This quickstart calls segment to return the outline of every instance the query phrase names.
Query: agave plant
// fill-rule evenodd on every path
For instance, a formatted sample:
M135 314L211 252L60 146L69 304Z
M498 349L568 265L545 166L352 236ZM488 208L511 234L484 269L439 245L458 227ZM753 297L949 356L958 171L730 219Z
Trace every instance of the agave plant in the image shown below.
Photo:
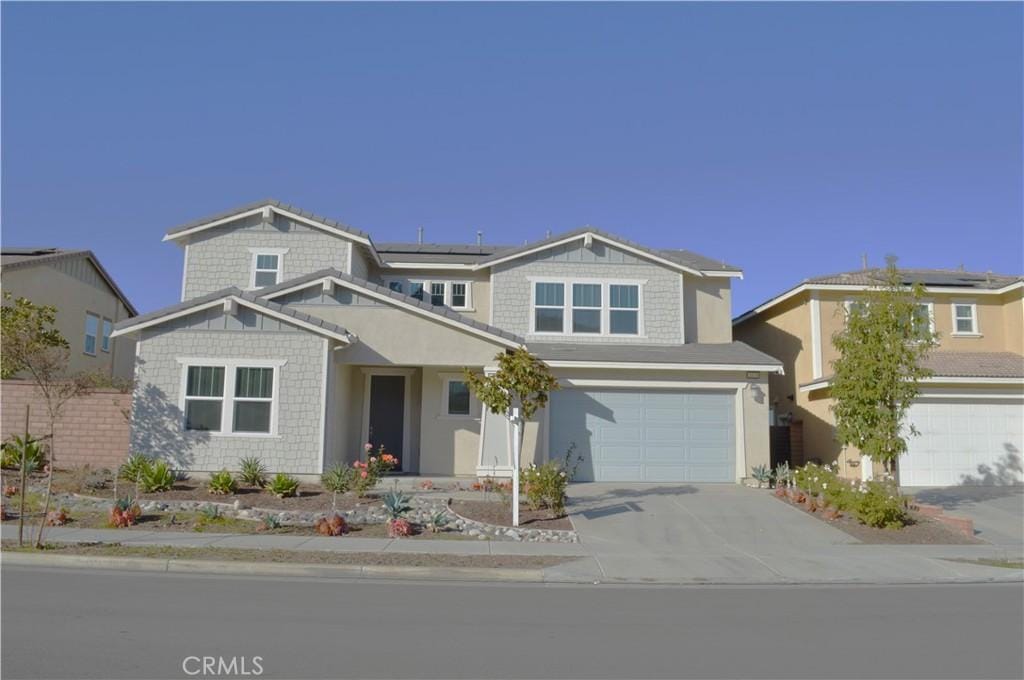
M791 473L788 462L784 461L777 465L774 474L776 487L786 486L789 484Z
M12 469L20 469L23 457L25 461L25 467L28 472L34 472L42 469L45 463L42 446L38 440L31 437L27 439L17 435L13 435L3 444L2 467Z
M222 470L211 475L208 485L209 492L214 494L229 495L234 493L237 488L237 484L231 474L226 470Z
M239 464L239 479L244 483L250 486L259 487L264 487L266 483L267 468L263 464L260 458L255 456L248 456L240 459Z
M281 527L281 521L277 515L270 514L264 516L262 520L264 530L273 530L277 529Z
M758 488L761 488L761 484L766 484L770 482L772 474L768 466L762 464L754 466L751 473L758 483Z
M356 471L355 468L344 466L340 464L336 464L329 470L322 475L321 482L325 489L332 492L332 510L337 511L337 496L347 492L352 489Z
M118 476L129 481L139 484L143 475L150 467L152 462L150 458L142 454L131 454L125 463L121 465L118 471Z
M132 526L141 514L141 510L134 498L128 496L126 497L120 497L115 500L110 513L110 524L116 528L121 528Z
M267 486L267 490L272 494L280 498L291 497L297 494L299 485L299 481L295 478L284 473L277 473L270 481Z
M220 506L209 504L202 507L200 513L203 518L208 521L218 520L221 516Z
M411 497L395 488L385 494L382 498L385 510L390 520L395 520L401 518L412 509L411 502Z
M434 512L430 515L427 522L427 526L432 533L437 533L441 532L450 520L446 511L442 509Z
M164 460L158 460L149 465L146 469L143 470L138 480L138 484L141 491L145 493L157 493L170 490L176 480L176 476Z

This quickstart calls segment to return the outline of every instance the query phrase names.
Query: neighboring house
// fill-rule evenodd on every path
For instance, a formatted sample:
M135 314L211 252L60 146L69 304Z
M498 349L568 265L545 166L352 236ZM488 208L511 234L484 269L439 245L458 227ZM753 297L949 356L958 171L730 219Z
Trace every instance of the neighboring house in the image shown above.
M905 284L921 283L926 289L920 319L939 335L937 347L929 353L924 364L935 374L923 382L921 396L909 410L909 420L921 434L909 438L909 450L899 461L899 480L904 486L932 486L968 483L1003 483L1021 480L1022 425L1024 420L1024 310L1022 277L945 270L901 269ZM770 378L773 425L791 422L802 430L802 443L795 439L792 454L794 464L808 460L837 461L844 476L870 478L872 465L853 448L844 448L834 439L834 422L829 391L832 361L838 356L830 338L843 327L847 307L879 282L884 272L876 268L810 279L736 318L732 326L736 338L784 361L785 373Z
M69 373L96 372L127 379L132 377L134 368L134 341L131 337L113 338L112 331L115 324L135 316L137 311L91 251L50 248L4 247L0 255L0 277L3 292L11 294L14 299L24 297L39 305L51 305L57 309L56 327L70 345Z
M484 411L463 382L463 366L480 372L494 368L496 354L525 345L552 367L564 387L526 429L524 461L563 457L572 444L582 457L579 479L734 482L768 460L768 374L781 370L780 362L731 338L730 285L740 270L686 251L651 249L588 227L525 246L375 244L365 232L275 201L263 201L173 229L164 237L185 249L181 303L119 324L114 335L139 338L132 451L170 458L178 466L197 471L236 469L241 456L257 455L273 470L313 475L336 463L357 460L367 441L400 457L403 472L430 475L510 475L507 447L509 426L504 417Z

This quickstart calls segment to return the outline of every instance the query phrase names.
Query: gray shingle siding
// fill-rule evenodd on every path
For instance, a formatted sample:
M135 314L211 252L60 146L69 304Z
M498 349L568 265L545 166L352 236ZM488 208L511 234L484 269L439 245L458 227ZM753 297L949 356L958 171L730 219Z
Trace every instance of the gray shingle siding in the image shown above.
M172 332L143 332L138 354L131 435L131 452L167 459L174 467L196 471L237 470L239 457L257 455L272 472L280 471L297 474L315 474L321 470L320 421L323 408L321 388L324 366L324 339L310 333L241 332L179 330ZM183 367L178 358L282 359L288 361L279 370L278 437L248 437L226 436L184 430L179 402Z
M576 243L493 267L493 325L531 340L542 342L675 344L682 343L680 313L680 273L603 244L596 244L592 252ZM554 279L615 279L646 280L643 290L644 337L632 338L628 336L600 337L581 335L529 335L531 311L531 277L550 277Z
M332 294L324 293L322 286L312 286L275 298L274 301L282 305L295 306L311 305L328 306L340 305L345 306L377 306L384 304L366 296L359 295L351 291L337 287Z
M282 257L282 279L289 279L329 267L346 270L350 243L345 239L276 215L273 224L264 222L261 216L256 215L198 233L189 238L184 296L186 300L230 286L246 289L250 287L253 258L252 248L287 248L288 252Z

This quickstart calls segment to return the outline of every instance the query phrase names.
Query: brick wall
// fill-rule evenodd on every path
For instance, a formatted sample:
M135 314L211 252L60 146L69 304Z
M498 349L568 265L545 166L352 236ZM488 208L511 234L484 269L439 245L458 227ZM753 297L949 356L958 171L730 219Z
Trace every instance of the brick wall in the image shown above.
M64 407L63 416L56 426L56 460L58 468L77 467L87 464L97 467L112 468L122 463L128 452L129 432L128 421L122 411L131 408L131 395L114 390L99 390L74 399ZM5 441L11 434L24 434L25 404L31 404L30 433L36 437L48 434L49 425L45 402L30 382L17 380L4 380L0 387L0 434Z

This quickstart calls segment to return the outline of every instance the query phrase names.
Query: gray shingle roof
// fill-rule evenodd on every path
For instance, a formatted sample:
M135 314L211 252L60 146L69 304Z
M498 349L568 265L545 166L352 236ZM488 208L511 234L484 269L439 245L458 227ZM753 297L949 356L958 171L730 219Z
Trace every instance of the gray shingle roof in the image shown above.
M1011 352L968 352L932 351L922 360L922 365L931 370L936 378L948 377L963 378L1017 378L1024 379L1024 356ZM801 387L831 381L834 376L830 375L799 385Z
M435 263L474 264L499 251L510 249L512 246L498 245L410 243L385 243L374 245L383 262Z
M985 289L997 289L1023 279L1020 275L995 274L990 272L968 272L959 270L902 268L898 270L903 278L903 283L907 285L918 283L927 286L975 288ZM856 285L865 286L876 285L885 279L885 268L871 268L832 274L806 279L805 283L836 285Z
M544 361L568 361L591 362L691 364L746 364L762 366L766 369L774 369L783 366L780 361L742 342L724 343L689 343L681 345L593 344L555 343L529 343L528 349Z
M585 234L589 232L609 240L623 244L656 257L662 258L690 268L705 271L739 272L739 268L685 250L671 249L664 250L654 249L590 226L586 226L534 242L497 252L481 260L479 264L484 264L522 253L567 239Z
M188 223L171 229L166 232L169 237L179 233L211 222L230 217L236 214L245 212L266 206L273 206L299 215L307 219L323 223L331 227L368 240L370 235L363 231L337 221L304 210L296 206L290 205L274 199L268 199L250 203L200 219L192 221Z
M10 270L42 264L52 264L60 261L81 258L88 259L113 292L125 306L130 315L134 316L139 313L124 293L105 269L91 250L78 249L74 250L68 250L52 247L4 247L0 251L0 270Z
M520 344L525 342L520 336L475 320L445 307L434 306L429 303L393 290L387 287L347 274L335 269L325 269L292 279L270 287L260 289L259 295L263 297L271 296L280 291L290 289L328 277L333 277L354 284L354 285L416 307L435 316L446 318L477 330Z
M320 318L262 298L249 291L244 291L236 287L228 287L211 293L182 302L130 319L119 322L115 325L115 329L121 330L165 317L180 312L199 307L205 304L226 298L231 296L235 296L255 305L290 317L302 322L321 328L327 332L335 335L352 336L345 328Z

